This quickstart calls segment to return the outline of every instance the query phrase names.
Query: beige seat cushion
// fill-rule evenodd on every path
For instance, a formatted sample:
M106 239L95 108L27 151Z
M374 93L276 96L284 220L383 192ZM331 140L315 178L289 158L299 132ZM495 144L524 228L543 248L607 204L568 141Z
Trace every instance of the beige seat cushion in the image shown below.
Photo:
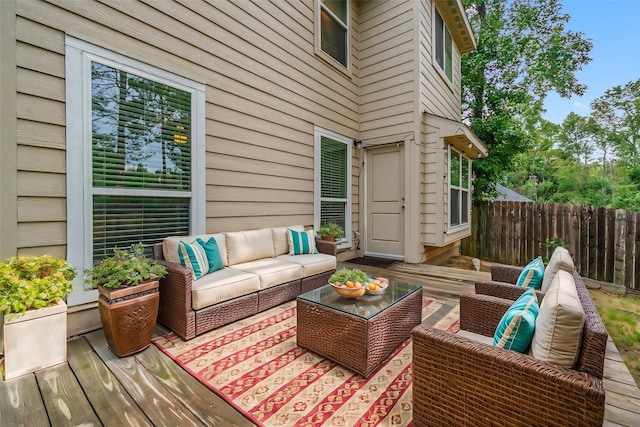
M479 343L485 344L491 346L493 346L493 336L489 337L479 334L464 330L460 329L456 335L461 336L467 338Z
M273 236L271 228L264 229L242 231L225 233L228 264L230 266L264 258L274 258L274 247Z
M575 364L579 355L582 337L582 330L584 326L585 316L574 282L573 275L563 270L559 270L545 295L541 304L531 346L531 353L533 357L561 367L572 368Z
M193 283L192 288L192 306L195 311L215 304L258 291L260 287L260 281L258 276L253 274L228 268L226 268L208 274Z
M273 239L275 254L276 257L284 254L288 254L289 250L287 235L287 229L291 229L297 231L304 231L304 226L300 225L294 225L296 226L284 227L272 228Z
M163 244L163 253L165 260L175 263L180 264L178 253L178 245L181 240L190 244L198 238L200 238L206 242L212 237L215 238L223 264L228 266L225 236L223 233L217 233L215 234L185 236L171 236L164 239Z
M317 254L289 255L281 255L276 257L276 259L287 262L299 264L303 267L303 276L307 277L336 269L337 262L335 256L319 253Z
M273 258L266 258L233 265L233 269L244 271L259 276L260 282L260 289L264 289L296 280L300 280L303 276L303 267L298 264L286 262Z
M567 249L558 245L554 251L544 272L541 289L541 293L546 293L556 275L559 270L563 270L572 274L575 268L573 261Z

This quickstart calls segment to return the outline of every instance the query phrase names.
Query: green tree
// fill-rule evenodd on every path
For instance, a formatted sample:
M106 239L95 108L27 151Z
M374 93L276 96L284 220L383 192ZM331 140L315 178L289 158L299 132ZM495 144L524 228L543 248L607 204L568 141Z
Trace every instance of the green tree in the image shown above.
M472 129L488 147L491 156L474 162L474 198L481 199L494 193L495 183L499 182L507 172L516 166L515 157L530 148L541 119L544 99L550 91L555 91L563 97L584 93L585 87L577 81L574 74L590 61L589 53L593 44L580 33L564 28L570 17L562 13L560 0L462 0L477 39L477 50L462 57L462 91L463 119L469 123Z

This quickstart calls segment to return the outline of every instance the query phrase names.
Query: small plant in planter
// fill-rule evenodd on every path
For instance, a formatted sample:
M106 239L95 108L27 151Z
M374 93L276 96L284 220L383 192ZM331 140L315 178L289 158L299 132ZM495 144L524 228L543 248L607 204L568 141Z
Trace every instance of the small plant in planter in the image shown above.
M335 241L335 239L341 237L343 233L343 229L339 224L333 223L327 223L320 226L318 233L322 239L330 241Z
M129 356L145 349L150 344L157 317L159 298L158 288L159 284L158 280L167 274L165 267L153 260L144 256L142 244L136 244L127 249L114 248L114 256L105 258L92 269L85 270L85 281L98 289L99 293L99 308L101 321L107 342L112 351L120 357Z
M66 361L66 344L67 334L66 319L67 307L63 299L73 290L73 281L77 275L76 270L64 260L49 255L27 257L10 257L0 263L0 351L3 355L3 375L6 380Z

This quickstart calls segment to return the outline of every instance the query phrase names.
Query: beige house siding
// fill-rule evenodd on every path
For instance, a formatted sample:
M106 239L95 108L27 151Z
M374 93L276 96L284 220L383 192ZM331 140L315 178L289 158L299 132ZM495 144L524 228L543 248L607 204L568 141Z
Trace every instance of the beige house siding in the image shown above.
M380 1L360 2L360 79L360 136L365 145L373 145L389 137L400 136L414 131L415 115L414 106L415 80L414 71L415 67L413 43L414 35L413 23L415 1Z
M19 15L16 21L16 40L17 138L17 250L18 255L46 253L62 257L66 257L66 168L64 135L65 131L65 82L64 33ZM17 2L17 11L20 15L23 8L22 2Z
M352 76L346 75L314 54L314 1L278 2L255 1L196 3L187 1L171 2L116 0L106 4L87 0L80 2L16 2L17 55L18 167L17 175L18 201L17 252L22 253L53 253L64 257L66 250L65 111L65 34L206 85L206 227L208 232L297 224L313 225L313 134L314 124L354 139L359 137L358 75L358 6L352 6L351 35Z
M433 15L434 7L432 1L420 2L420 17L419 21L420 33L420 93L421 111L454 120L460 120L461 112L461 74L460 63L461 55L455 43L453 43L453 79L450 83L433 59Z

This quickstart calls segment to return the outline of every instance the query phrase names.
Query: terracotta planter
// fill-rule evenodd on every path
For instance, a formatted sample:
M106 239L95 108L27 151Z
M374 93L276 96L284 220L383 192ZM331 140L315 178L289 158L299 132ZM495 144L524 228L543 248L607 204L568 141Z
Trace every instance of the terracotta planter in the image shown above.
M147 348L150 344L157 318L159 299L158 288L159 284L158 280L144 282L138 286L123 288L105 288L99 285L99 307L100 317L105 337L110 348L117 356L122 357L130 356Z
M67 361L67 305L62 301L57 304L35 310L29 310L23 314L11 314L4 316L0 315L0 344L2 348L4 357L2 369L4 374L4 379L7 380Z

